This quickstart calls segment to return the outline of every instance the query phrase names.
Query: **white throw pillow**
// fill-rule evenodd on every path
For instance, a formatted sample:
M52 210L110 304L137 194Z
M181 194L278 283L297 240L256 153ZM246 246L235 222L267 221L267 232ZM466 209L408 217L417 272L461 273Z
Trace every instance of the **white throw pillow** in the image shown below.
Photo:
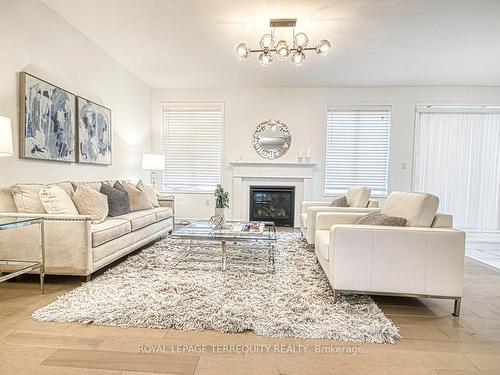
M57 185L50 185L48 186L44 186L40 189L39 196L43 206L46 212L51 214L79 215L75 205L70 197L63 188Z
M45 209L40 199L39 195L42 185L40 184L15 184L17 185L12 185L10 189L14 199L15 204L19 213L46 213Z
M144 192L145 191L149 200L151 204L154 208L160 207L157 194L156 191L153 186L145 184L140 180L137 185L136 187L140 190Z

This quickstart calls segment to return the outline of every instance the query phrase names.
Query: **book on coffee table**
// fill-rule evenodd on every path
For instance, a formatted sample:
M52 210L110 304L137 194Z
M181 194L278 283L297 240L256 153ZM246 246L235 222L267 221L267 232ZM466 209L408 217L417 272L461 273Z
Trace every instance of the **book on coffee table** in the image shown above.
M264 223L258 222L250 222L248 223L234 224L232 230L231 228L231 232L246 233L252 234L259 233L263 233L265 225Z

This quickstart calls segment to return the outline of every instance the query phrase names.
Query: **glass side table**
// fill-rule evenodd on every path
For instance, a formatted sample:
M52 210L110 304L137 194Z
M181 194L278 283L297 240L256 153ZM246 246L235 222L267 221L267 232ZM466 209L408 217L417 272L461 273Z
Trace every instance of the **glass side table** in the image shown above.
M44 223L43 218L17 217L0 217L0 231L7 231L29 226L36 225L39 227L39 260L0 259L0 282L2 282L18 276L38 269L40 274L40 281L41 293L44 294L44 276L45 254Z

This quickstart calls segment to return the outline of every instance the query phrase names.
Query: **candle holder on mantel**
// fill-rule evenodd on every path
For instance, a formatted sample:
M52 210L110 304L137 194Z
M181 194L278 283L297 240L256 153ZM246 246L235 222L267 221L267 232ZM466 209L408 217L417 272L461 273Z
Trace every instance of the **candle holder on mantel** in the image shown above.
M298 152L298 159L299 163L302 163L304 158L304 153L302 149Z
M309 163L311 158L311 150L309 149L308 148L305 152L305 159L306 163Z

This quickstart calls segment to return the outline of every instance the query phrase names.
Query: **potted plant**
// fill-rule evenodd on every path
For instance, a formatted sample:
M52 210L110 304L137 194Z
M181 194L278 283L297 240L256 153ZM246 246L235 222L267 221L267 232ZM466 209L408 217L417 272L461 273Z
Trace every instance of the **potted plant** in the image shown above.
M229 200L228 191L227 193L219 183L214 193L215 199L216 197L216 202L215 215L223 218L225 217L224 210L225 208L229 208Z

